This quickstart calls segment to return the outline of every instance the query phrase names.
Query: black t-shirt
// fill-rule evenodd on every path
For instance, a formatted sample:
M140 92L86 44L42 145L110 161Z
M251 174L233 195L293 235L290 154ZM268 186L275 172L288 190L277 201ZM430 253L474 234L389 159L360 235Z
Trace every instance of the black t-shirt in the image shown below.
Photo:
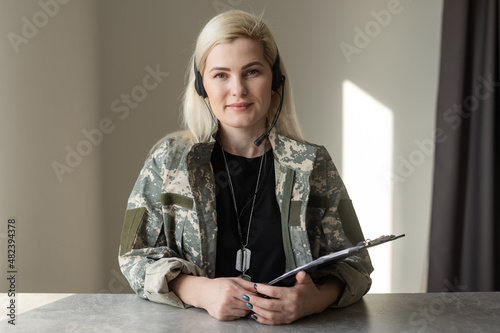
M285 272L285 256L283 248L280 213L275 194L275 179L273 150L271 149L265 154L262 166L261 176L251 223L247 248L251 250L250 267L246 272L253 282L266 283ZM238 231L236 214L221 146L217 142L211 157L216 183L217 231L216 277L233 277L238 276L242 273L236 269L236 254L242 245ZM250 214L262 156L250 159L225 152L228 168L230 173L239 214L240 214L241 231L244 245L246 239Z

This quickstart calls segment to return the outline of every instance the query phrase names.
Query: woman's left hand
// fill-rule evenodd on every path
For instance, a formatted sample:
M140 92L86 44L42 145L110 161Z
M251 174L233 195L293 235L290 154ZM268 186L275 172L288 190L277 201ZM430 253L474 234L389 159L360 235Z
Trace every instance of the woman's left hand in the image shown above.
M260 294L265 295L272 298L265 298L255 294L246 295L250 298L247 305L253 312L251 317L261 323L270 325L287 324L291 323L298 319L311 314L321 312L338 299L342 289L341 283L334 279L330 280L319 286L314 283L309 275L302 271L296 274L296 284L292 287L280 287L270 286L263 284L256 284L257 290Z

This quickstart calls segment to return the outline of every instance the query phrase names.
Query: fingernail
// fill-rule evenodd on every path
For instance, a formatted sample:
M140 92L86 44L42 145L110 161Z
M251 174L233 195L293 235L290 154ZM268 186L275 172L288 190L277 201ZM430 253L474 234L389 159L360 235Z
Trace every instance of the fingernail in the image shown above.
M246 305L249 309L253 309L253 305L249 303L246 303Z
M254 284L254 289L257 290L257 284Z
M245 295L242 296L243 300L244 300L248 302L250 300L249 296Z
M255 314L251 314L251 316L250 316L253 320L257 320L257 316Z

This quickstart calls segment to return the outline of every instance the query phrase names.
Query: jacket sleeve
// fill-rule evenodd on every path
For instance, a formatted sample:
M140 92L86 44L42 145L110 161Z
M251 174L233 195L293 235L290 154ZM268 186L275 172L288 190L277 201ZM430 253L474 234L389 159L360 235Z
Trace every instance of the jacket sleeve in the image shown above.
M315 213L308 223L309 237L314 258L341 250L356 244L364 239L357 217L343 182L330 156L324 147L320 146L311 180L310 206L316 206L316 208L310 207ZM345 285L344 291L338 301L332 307L343 307L356 302L361 299L363 295L367 293L371 286L370 273L374 270L368 253L366 250L358 254L351 256L339 262L321 267L312 275L316 281L328 276L334 276Z
M141 297L155 302L173 305L179 307L187 307L174 293L169 290L168 283L181 273L201 276L205 274L198 266L182 258L180 254L176 252L176 248L169 247L164 230L164 216L162 211L161 194L165 180L161 173L165 174L168 157L168 143L161 146L146 160L129 198L122 232L119 253L119 259L120 269L129 282L133 290Z

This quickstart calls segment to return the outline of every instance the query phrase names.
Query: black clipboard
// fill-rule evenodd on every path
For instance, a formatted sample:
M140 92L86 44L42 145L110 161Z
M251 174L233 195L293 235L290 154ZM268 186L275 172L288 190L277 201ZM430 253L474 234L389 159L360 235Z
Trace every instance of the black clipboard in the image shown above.
M268 285L273 285L283 280L294 277L299 271L303 271L310 272L319 266L326 263L338 261L346 258L368 248L388 242L392 241L405 236L405 233L397 236L393 235L384 235L373 240L368 239L359 243L355 246L336 252L323 256L312 261L304 265L291 270L269 282Z

